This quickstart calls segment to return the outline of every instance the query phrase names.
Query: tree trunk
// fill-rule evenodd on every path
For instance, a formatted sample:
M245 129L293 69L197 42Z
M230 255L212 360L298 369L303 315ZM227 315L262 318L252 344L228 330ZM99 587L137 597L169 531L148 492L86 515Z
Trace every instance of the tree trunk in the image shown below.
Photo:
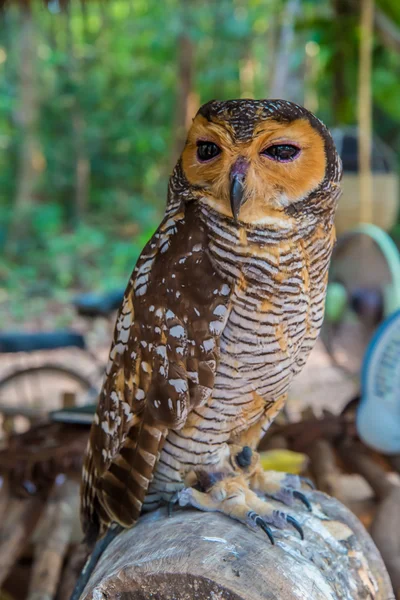
M373 193L371 163L372 135L372 61L373 39L374 5L374 0L363 0L360 5L361 6L360 25L360 40L358 88L358 137L359 159L360 197L360 222L369 223L373 222Z
M346 70L345 66L348 61L348 38L344 38L338 35L335 43L332 48L333 54L332 60L333 66L332 108L333 114L334 124L339 126L347 123L349 119L348 108L349 101L351 97L351 90L347 90L346 79ZM348 37L350 31L347 24L354 15L355 12L352 3L347 0L333 0L332 5L334 13L334 17L338 27L344 27Z
M178 41L178 95L176 104L175 121L175 143L173 161L174 165L182 150L186 139L187 131L196 112L199 104L198 98L193 89L194 63L194 45L189 33L190 25L190 17L193 6L191 0L181 0L181 29Z
M16 196L14 201L13 214L7 241L6 253L12 254L18 251L19 244L30 233L31 213L34 203L34 194L38 177L44 166L44 158L40 151L37 135L37 125L39 114L39 106L36 81L35 65L36 59L36 46L35 29L30 6L21 9L21 20L19 40L20 44L19 83L19 104L16 115L21 133L21 142L19 154L18 177Z
M282 17L282 22L279 41L274 63L274 69L269 96L272 98L287 98L287 87L290 65L290 61L294 36L295 19L300 9L300 0L289 0Z
M73 213L74 224L77 225L83 220L87 212L90 184L90 162L85 141L85 132L86 124L81 106L76 93L71 108L71 119L73 138L75 165L74 200L74 215ZM70 80L73 81L77 78L73 35L71 23L70 9L67 9L65 14L67 33L68 75ZM104 8L101 2L100 7ZM103 19L105 18L102 10Z
M296 505L289 512L301 522L305 533L305 540L301 541L295 530L276 531L274 547L260 529L253 530L218 513L203 513L191 510L179 510L169 519L164 508L143 517L135 527L120 534L110 545L100 560L82 596L82 600L111 600L119 598L126 600L144 600L151 597L160 600L218 599L223 600L296 600L303 598L318 600L356 599L388 600L394 597L384 564L371 539L355 516L336 500L317 491L310 495L314 507L312 515Z

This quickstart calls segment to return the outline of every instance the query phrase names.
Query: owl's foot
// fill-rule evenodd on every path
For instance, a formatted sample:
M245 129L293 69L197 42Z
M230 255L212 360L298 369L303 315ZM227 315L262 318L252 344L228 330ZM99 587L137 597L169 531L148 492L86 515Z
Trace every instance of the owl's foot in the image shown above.
M304 539L303 529L298 521L293 517L278 509L271 503L261 498L250 489L244 476L237 475L232 477L227 477L213 484L209 490L203 492L193 488L186 488L178 493L178 500L180 507L189 505L204 511L217 511L242 522L253 529L261 528L269 538L274 545L274 537L270 526L282 529L289 525L296 529L302 539Z
M302 489L303 484L314 489L313 483L308 479L300 476L272 470L264 471L261 465L258 454L247 446L240 448L232 446L232 453L231 464L234 464L239 469L248 482L250 489L259 494L265 495L282 502L288 506L292 506L296 501L300 501L311 513L312 507L310 502Z
M274 499L282 502L288 506L292 506L296 501L300 501L307 509L310 512L312 512L312 506L306 495L302 490L302 484L312 487L312 482L309 480L296 475L275 471L264 471L260 468L252 476L249 482L250 488L258 493L264 494Z

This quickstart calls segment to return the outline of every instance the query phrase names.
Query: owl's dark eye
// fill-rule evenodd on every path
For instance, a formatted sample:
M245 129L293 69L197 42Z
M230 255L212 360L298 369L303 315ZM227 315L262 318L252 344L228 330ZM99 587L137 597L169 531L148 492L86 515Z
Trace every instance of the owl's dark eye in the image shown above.
M293 145L289 144L277 144L268 147L260 153L266 156L271 159L280 162L289 162L294 160L298 156L300 152L299 148Z
M207 161L215 157L221 153L221 150L215 143L206 141L197 141L197 156L200 161Z

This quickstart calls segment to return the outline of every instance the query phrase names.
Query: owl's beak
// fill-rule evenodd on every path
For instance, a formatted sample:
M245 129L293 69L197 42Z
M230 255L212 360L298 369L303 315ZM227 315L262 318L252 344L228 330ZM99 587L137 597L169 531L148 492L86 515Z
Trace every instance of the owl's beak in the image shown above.
M249 166L247 160L242 157L239 157L232 167L230 174L230 203L233 216L236 222L239 216L240 210L246 199L244 192L244 185L247 171Z

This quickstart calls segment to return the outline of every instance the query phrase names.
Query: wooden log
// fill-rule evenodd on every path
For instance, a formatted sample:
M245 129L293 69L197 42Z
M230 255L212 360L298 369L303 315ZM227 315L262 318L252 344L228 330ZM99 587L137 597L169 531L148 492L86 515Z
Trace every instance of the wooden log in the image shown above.
M349 441L344 443L339 447L339 451L344 461L350 464L353 470L363 476L373 490L379 502L375 515L370 527L371 536L379 549L387 567L397 598L400 598L400 486L393 484L382 466L373 460L368 451L362 444Z
M394 470L400 474L400 454L396 455L394 455L389 458L390 463Z
M8 576L14 564L23 552L38 521L44 505L42 497L34 497L25 500L12 498L7 505L7 519L3 521L0 531L0 587Z
M50 496L38 526L39 532L39 539L35 546L34 561L27 600L53 600L56 594L63 564L70 540L79 497L79 486L76 482L65 480L60 485L56 483L53 491Z
M7 477L0 475L0 523L2 523L8 506L9 500L9 488L8 481Z
M318 489L328 494L337 498L340 498L339 482L340 472L337 466L336 461L335 453L333 448L329 441L324 439L318 439L313 442L307 450L307 452L311 460L311 470L314 476Z
M84 543L77 543L70 553L60 581L60 586L57 595L57 600L70 600L76 582L86 562L88 555L87 545Z
M393 591L383 562L370 537L355 516L336 500L320 492L313 492L308 496L313 503L313 514L296 505L289 510L301 523L305 532L304 542L293 529L276 530L275 545L271 545L263 532L259 529L253 530L219 513L204 513L192 510L178 510L171 518L167 518L165 508L143 516L135 527L120 534L110 545L101 558L80 600L144 600L150 598L161 600L204 600L213 598L223 600L288 600L309 599L318 600L349 599L393 600ZM276 503L277 508L282 509L282 504Z

